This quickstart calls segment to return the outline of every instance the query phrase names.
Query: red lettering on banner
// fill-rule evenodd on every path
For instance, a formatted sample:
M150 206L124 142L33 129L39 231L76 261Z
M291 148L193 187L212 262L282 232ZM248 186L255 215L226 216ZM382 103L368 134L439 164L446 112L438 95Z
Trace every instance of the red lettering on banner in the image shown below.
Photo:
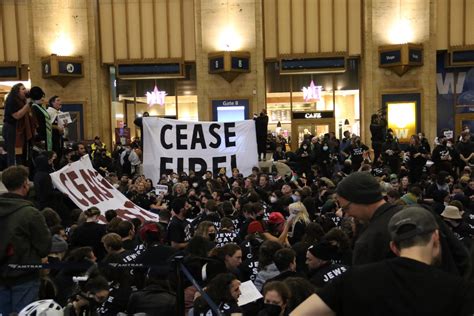
M113 190L114 188L104 179L103 179L99 181L98 178L100 175L99 173L88 169L87 171L92 180L96 185L102 189L101 193L107 197L109 198L113 198L114 197L112 193L108 190Z
M80 172L87 185L88 185L91 190L95 195L101 202L105 199L107 199L106 194L102 192L102 191L100 187L96 185L95 181L87 174L86 170L81 169Z
M96 198L87 194L89 192L88 191L84 184L80 183L79 183L75 180L79 178L75 171L71 171L67 173L67 175L77 190L93 205L99 204Z
M116 209L116 210L118 217L122 218L127 219L139 218L142 223L143 223L146 221L143 216L139 215L140 214L133 213L126 209Z
M74 198L81 204L85 206L87 206L89 205L86 200L80 198L75 195L68 187L66 183L67 179L65 175L66 174L60 174L59 177L60 180L63 185Z

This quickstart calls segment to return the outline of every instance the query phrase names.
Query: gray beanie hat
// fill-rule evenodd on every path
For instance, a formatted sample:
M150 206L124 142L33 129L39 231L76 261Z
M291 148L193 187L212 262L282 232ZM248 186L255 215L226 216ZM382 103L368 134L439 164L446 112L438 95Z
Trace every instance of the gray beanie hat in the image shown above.
M336 191L338 195L351 202L359 204L371 204L379 201L383 199L380 183L370 174L366 172L356 172L351 174L342 180L338 185Z
M66 241L59 236L59 235L56 234L52 236L52 246L50 252L51 253L57 253L66 252L68 249L68 245Z

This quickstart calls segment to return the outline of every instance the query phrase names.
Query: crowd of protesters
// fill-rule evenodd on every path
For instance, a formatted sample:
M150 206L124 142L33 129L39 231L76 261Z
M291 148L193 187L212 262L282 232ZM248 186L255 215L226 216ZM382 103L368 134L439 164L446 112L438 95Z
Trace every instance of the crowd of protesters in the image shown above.
M345 132L341 141L332 133L321 136L306 135L300 147L291 152L281 144L276 144L273 167L254 167L251 175L244 176L235 168L229 176L225 169L162 175L158 184L141 174L141 144L139 140L127 145L118 145L110 152L97 136L92 144L77 143L59 153L47 149L35 157L30 173L23 167L13 166L3 171L2 181L10 192L0 198L0 222L1 240L0 308L2 313L17 312L35 299L52 299L65 308L65 315L115 315L120 312L131 314L174 315L178 304L184 303L185 315L217 315L215 308L223 315L238 313L245 315L310 315L314 310L344 314L366 314L416 315L430 309L430 315L471 315L473 298L472 273L474 222L474 154L470 131L466 128L457 140L438 135L433 150L422 134L412 136L409 145L403 146L377 116L372 123L375 156L358 136ZM138 219L122 219L113 208L103 215L95 206L82 212L64 195L54 189L49 173L80 158L89 154L95 168L117 189L140 207L159 215L159 222L142 222ZM239 306L240 284L251 280L264 298ZM12 265L44 264L48 269L20 269ZM289 167L290 173L280 174L274 166L278 162ZM28 281L30 295L22 299L20 289ZM34 190L28 190L28 176L34 180ZM167 192L154 190L157 184L168 187ZM359 299L351 298L351 289L357 289ZM386 295L391 299L371 299ZM424 290L433 295L423 298ZM381 283L388 274L386 287Z

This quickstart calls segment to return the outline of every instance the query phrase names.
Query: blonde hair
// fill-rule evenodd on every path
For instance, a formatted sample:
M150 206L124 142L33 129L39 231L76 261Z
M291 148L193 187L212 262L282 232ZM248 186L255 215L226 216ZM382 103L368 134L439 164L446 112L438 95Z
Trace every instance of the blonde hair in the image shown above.
M187 192L186 188L184 184L180 182L179 182L175 184L174 185L172 189L173 191L173 195L176 195L176 191L178 187L181 187L182 189L182 193L184 196Z
M308 224L311 222L308 211L307 210L305 206L302 202L298 201L299 202L291 203L288 207L290 213L295 213L295 220L293 221L292 228L292 232L297 222L304 222L302 223Z

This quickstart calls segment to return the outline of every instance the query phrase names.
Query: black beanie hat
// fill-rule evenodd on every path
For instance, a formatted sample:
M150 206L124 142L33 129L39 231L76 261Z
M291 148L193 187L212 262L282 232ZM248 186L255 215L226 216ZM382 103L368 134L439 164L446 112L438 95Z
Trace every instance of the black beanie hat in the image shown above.
M337 258L339 250L337 246L332 245L329 241L324 240L320 242L313 245L308 248L308 251L315 257L322 260L327 261Z
M379 201L383 199L381 191L381 187L378 181L370 174L366 172L356 172L351 174L340 182L337 187L337 194L347 200L354 203L361 204L371 204Z
M35 86L31 88L29 92L29 97L33 100L41 100L45 95L44 91L39 87L37 86Z

